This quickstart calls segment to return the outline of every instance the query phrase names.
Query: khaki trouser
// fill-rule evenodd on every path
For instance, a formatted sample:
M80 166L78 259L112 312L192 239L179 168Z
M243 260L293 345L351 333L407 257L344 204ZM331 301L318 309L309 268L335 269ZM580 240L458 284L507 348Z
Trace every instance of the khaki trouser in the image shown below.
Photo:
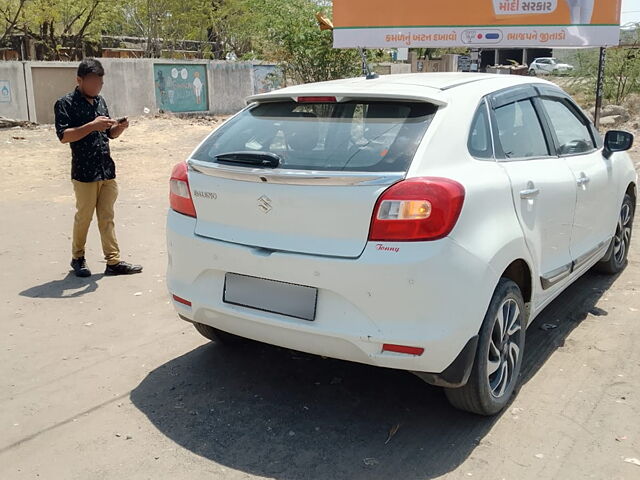
M114 219L114 205L118 195L118 186L115 180L100 181L87 183L73 180L73 184L76 198L76 211L73 230L72 257L76 259L85 256L85 247L88 231L95 211L96 212L104 256L108 265L114 265L120 262L120 251L115 234Z

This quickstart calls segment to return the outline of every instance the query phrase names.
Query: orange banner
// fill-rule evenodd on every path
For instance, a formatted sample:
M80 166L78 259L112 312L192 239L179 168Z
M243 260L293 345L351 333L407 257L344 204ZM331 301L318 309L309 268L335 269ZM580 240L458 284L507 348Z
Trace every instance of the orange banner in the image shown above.
M334 27L411 26L487 26L530 25L570 25L574 24L605 25L619 25L620 19L621 0L438 0L334 0Z
M592 46L618 44L621 0L387 0L334 0L335 47L435 46L484 45L489 44L507 46Z

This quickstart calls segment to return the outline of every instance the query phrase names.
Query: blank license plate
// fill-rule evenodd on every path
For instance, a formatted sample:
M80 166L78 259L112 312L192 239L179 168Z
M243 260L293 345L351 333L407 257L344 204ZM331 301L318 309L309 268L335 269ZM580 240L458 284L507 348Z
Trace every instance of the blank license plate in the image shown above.
M226 303L279 314L311 321L315 319L318 292L316 288L230 273L226 273L223 301Z

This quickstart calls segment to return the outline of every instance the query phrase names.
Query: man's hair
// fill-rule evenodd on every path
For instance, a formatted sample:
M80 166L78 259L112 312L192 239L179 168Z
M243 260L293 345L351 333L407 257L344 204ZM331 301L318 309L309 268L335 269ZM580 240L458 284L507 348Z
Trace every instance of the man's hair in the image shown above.
M77 72L77 76L83 78L90 74L95 74L101 77L104 76L104 69L102 65L98 60L91 58L87 58L82 61L79 66Z

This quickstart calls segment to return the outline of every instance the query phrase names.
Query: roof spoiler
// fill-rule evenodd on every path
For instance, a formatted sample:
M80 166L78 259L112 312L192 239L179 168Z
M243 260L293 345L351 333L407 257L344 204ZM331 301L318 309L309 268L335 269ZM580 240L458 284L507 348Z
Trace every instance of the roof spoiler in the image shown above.
M246 99L247 104L256 103L265 103L287 101L299 102L298 98L319 97L330 97L335 98L335 102L340 103L358 100L381 101L414 102L421 103L430 103L442 107L447 105L447 102L440 98L427 97L420 95L400 94L369 92L336 94L336 92L296 92L295 94L275 91L251 96Z

